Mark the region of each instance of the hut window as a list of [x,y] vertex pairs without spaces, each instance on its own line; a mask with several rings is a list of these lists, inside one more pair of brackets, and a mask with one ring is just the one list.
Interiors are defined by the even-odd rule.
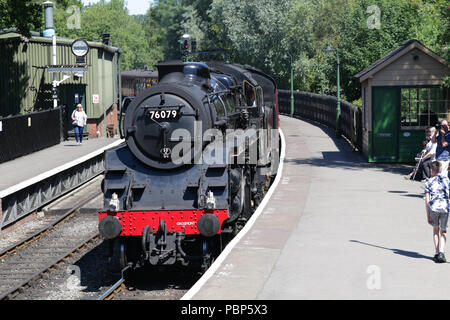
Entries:
[[441,120],[449,118],[449,90],[437,87],[417,88],[401,88],[401,127],[420,127],[433,126]]

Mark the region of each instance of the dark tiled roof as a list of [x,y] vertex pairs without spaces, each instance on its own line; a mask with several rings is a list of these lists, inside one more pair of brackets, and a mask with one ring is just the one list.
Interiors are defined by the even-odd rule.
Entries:
[[416,42],[423,46],[419,41],[412,39],[414,40],[409,40],[402,43],[399,47],[392,51],[382,58],[378,60],[360,72],[354,76],[355,79],[359,79],[366,74],[375,68],[391,58],[414,42]]

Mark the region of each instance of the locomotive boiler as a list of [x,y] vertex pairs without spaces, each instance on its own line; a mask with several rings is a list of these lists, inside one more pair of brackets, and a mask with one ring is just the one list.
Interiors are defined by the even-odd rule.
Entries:
[[272,79],[262,72],[249,66],[215,62],[190,62],[171,61],[158,63],[158,83],[136,96],[127,107],[122,123],[122,131],[126,142],[105,152],[105,177],[102,184],[104,196],[104,210],[99,213],[99,232],[106,239],[120,239],[120,258],[122,267],[129,266],[183,264],[207,268],[223,247],[224,238],[236,234],[249,218],[265,194],[278,167],[278,109],[276,85]]

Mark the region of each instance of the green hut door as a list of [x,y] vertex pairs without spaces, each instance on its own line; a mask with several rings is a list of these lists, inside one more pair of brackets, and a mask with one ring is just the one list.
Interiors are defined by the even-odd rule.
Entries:
[[382,87],[372,87],[372,94],[372,155],[371,160],[375,162],[395,162],[398,160],[399,120],[399,92],[398,88]]

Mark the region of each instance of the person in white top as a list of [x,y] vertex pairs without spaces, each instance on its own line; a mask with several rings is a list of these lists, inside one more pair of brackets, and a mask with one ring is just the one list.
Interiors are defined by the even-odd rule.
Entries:
[[433,143],[431,138],[434,134],[435,130],[435,127],[427,127],[425,131],[426,140],[424,143],[424,149],[420,153],[416,155],[416,160],[417,164],[414,170],[404,178],[407,179],[412,179],[419,180],[431,178],[431,170],[430,165],[435,159],[436,150],[437,144],[436,142]]
[[425,152],[423,158],[422,156],[423,170],[424,177],[428,179],[432,177],[431,170],[431,163],[435,161],[436,152],[437,144],[436,142],[433,143],[431,138],[434,134],[436,129],[435,127],[430,127],[426,129],[426,134],[427,140],[430,139],[425,147]]
[[86,125],[87,121],[87,116],[85,112],[84,113],[83,108],[81,104],[78,104],[76,108],[73,112],[71,116],[73,123],[77,145],[82,144],[83,132],[84,126]]

